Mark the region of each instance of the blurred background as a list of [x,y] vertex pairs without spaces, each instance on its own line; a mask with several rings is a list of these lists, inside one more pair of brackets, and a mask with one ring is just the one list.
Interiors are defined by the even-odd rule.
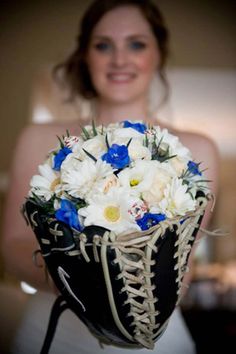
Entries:
[[[230,234],[228,236],[209,238],[201,243],[195,257],[194,280],[182,304],[183,314],[195,340],[200,354],[207,353],[214,348],[225,348],[236,339],[236,192],[235,184],[236,176],[236,25],[235,17],[236,7],[234,0],[215,1],[181,0],[175,2],[171,0],[157,0],[164,14],[171,33],[171,50],[168,68],[168,75],[171,88],[170,102],[160,113],[160,118],[169,121],[178,128],[200,132],[212,137],[218,146],[220,154],[220,190],[213,216],[211,229],[222,228]],[[1,1],[0,24],[0,117],[1,121],[0,138],[1,145],[0,166],[0,224],[3,216],[5,195],[7,188],[12,156],[18,135],[22,128],[31,121],[39,124],[55,120],[60,120],[66,115],[67,119],[76,119],[76,110],[70,107],[66,109],[61,107],[55,87],[50,77],[51,67],[65,58],[74,47],[80,18],[89,1],[41,1]],[[4,272],[4,265],[0,257],[0,322],[5,324],[0,340],[0,353],[7,353],[14,334],[21,320],[29,296],[34,296],[24,292],[17,281]],[[9,314],[9,303],[12,310]]]

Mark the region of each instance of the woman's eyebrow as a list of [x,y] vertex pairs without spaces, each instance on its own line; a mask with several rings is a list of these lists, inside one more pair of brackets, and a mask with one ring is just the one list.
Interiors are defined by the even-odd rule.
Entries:
[[[150,36],[146,34],[131,34],[133,35],[128,35],[123,38],[130,40],[135,39],[146,39],[150,38]],[[107,41],[115,39],[111,36],[103,35],[94,35],[92,38],[92,40],[107,40]]]
[[95,40],[111,40],[112,38],[108,36],[102,35],[95,35],[90,39]]

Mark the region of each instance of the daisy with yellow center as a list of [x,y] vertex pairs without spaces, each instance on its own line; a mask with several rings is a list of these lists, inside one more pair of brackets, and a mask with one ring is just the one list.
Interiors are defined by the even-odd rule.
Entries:
[[[196,200],[191,197],[190,193],[187,192],[187,186],[183,184],[181,179],[177,178],[173,178],[170,184],[167,185],[164,191],[164,196],[159,205],[158,211],[163,213],[169,218],[182,215],[183,216],[189,211],[195,210],[196,206]],[[154,207],[150,212],[157,212]]]
[[120,212],[120,208],[117,206],[110,205],[108,206],[104,209],[104,215],[105,219],[109,222],[117,222],[119,219],[121,215]]
[[139,231],[140,229],[136,222],[134,217],[129,211],[136,201],[137,203],[137,198],[132,197],[129,192],[130,191],[123,188],[116,188],[112,187],[107,194],[102,194],[93,195],[89,200],[89,206],[79,209],[79,213],[84,219],[84,226],[97,225],[108,229],[114,231],[118,234],[120,233],[129,231],[130,232],[137,230]]
[[38,167],[40,175],[34,175],[31,180],[30,183],[31,188],[29,194],[31,196],[34,194],[38,196],[40,198],[46,201],[50,200],[54,194],[58,195],[61,191],[61,187],[60,180],[56,171],[54,171],[48,163],[44,163],[46,164],[40,165]]

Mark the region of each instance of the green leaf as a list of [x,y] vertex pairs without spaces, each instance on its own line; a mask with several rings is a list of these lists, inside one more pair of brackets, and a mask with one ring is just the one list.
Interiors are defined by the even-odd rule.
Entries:
[[81,127],[82,131],[85,137],[85,141],[86,140],[90,139],[90,135],[86,128],[82,126]]
[[131,137],[126,146],[128,148],[132,140],[132,139]]
[[91,154],[83,148],[83,150],[87,155],[89,157],[94,161],[97,162],[97,159]]
[[57,137],[59,141],[61,149],[62,148],[64,148],[64,143],[58,135]]
[[146,146],[147,148],[149,143],[147,134],[145,134],[144,144],[145,148]]
[[94,136],[98,135],[96,128],[96,126],[94,120],[92,120],[92,124],[93,134]]
[[106,145],[108,150],[110,147],[108,140],[108,137],[106,133],[105,139]]

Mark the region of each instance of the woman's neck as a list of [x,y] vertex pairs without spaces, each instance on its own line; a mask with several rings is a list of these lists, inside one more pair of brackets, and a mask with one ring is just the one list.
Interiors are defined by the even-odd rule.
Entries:
[[150,120],[148,113],[146,102],[136,102],[132,104],[130,102],[127,104],[123,103],[121,104],[117,104],[98,101],[96,104],[96,120],[98,124],[101,123],[105,124],[123,121],[126,120],[139,120],[146,121]]

